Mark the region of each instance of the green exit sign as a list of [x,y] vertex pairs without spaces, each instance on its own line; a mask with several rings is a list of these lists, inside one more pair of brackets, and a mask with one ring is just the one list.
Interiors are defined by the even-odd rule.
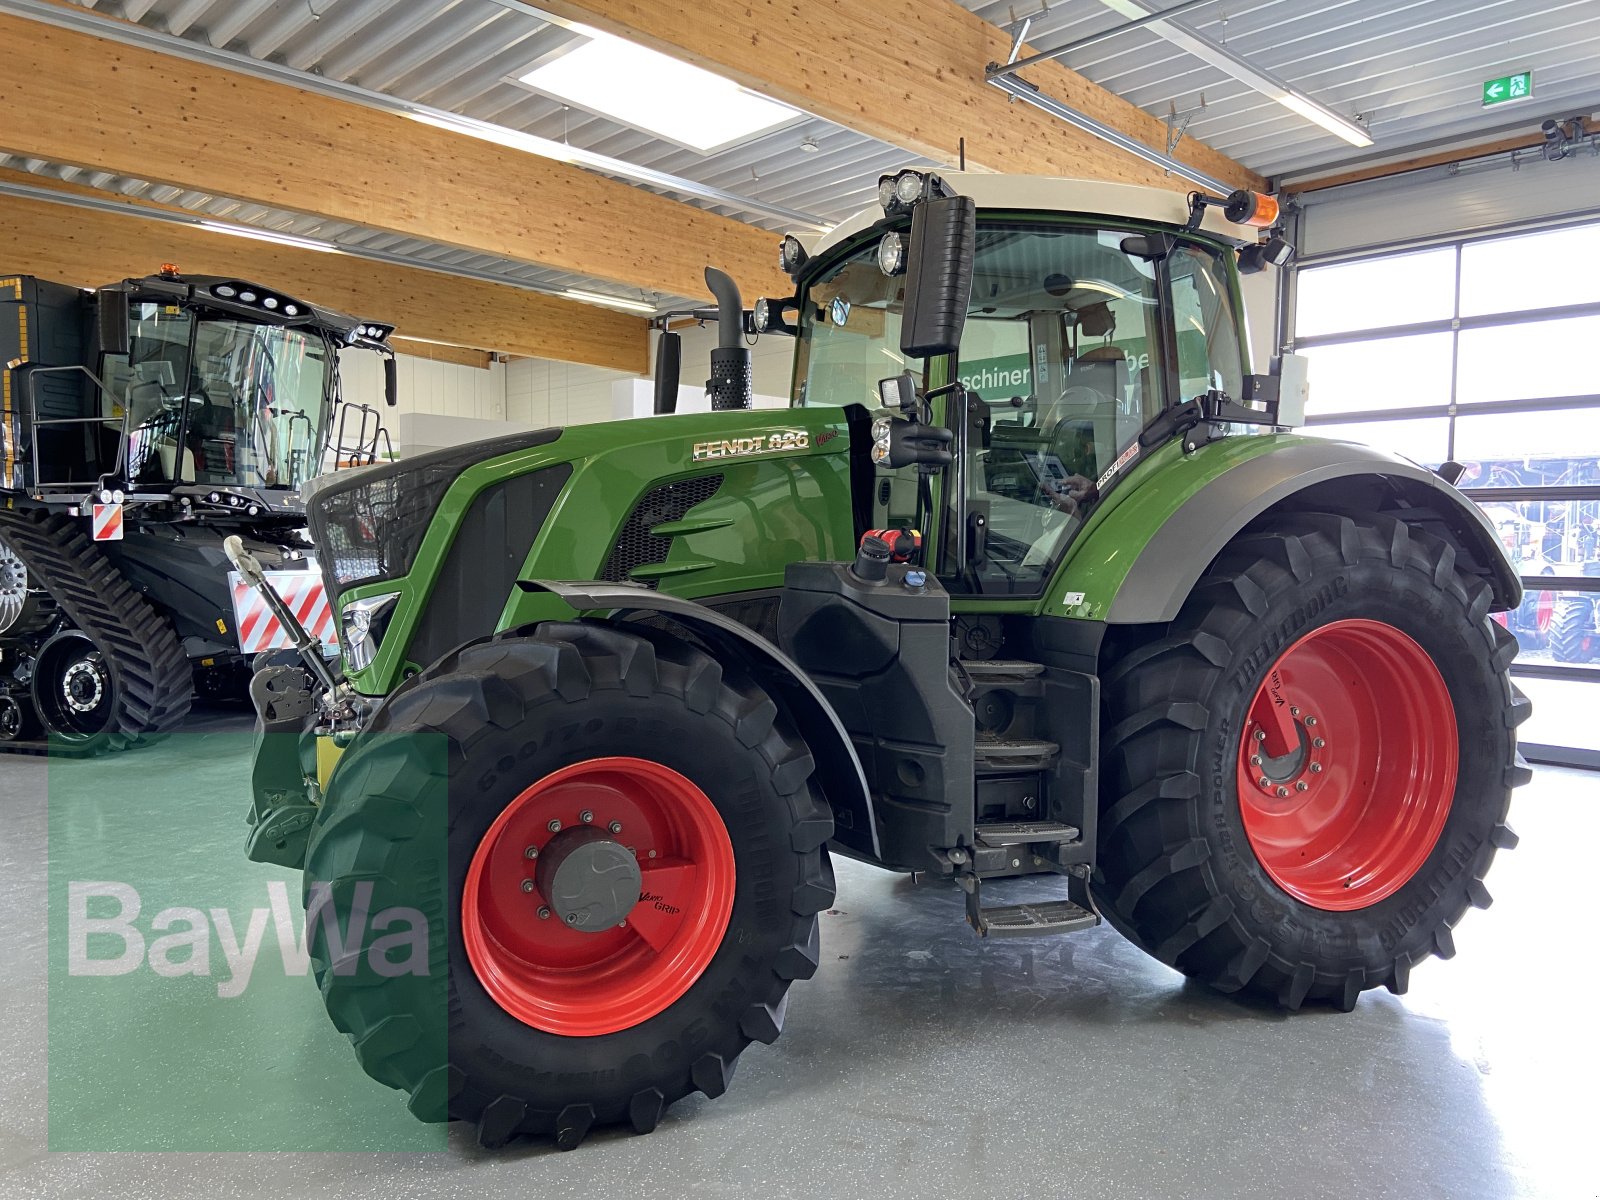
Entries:
[[1482,106],[1487,107],[1526,98],[1532,94],[1532,71],[1525,71],[1519,73],[1493,79],[1484,82],[1482,86]]

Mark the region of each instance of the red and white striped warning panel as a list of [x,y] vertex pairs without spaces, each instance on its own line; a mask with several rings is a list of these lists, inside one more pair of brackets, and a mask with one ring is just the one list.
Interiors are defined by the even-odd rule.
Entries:
[[[304,628],[330,650],[338,650],[337,628],[320,573],[315,571],[267,571],[265,576]],[[250,655],[272,649],[292,648],[294,644],[288,632],[260,595],[234,571],[229,573],[237,638],[241,652]]]
[[124,536],[123,505],[115,503],[97,503],[92,505],[92,539],[97,541],[122,540]]

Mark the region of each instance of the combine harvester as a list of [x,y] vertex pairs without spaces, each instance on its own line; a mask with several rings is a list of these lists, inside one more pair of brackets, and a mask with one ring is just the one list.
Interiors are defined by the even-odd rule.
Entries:
[[[395,403],[389,327],[325,310],[271,288],[230,278],[184,276],[167,266],[158,274],[88,291],[27,276],[0,277],[0,750],[60,749],[81,754],[120,749],[178,727],[195,695],[242,698],[248,685],[250,650],[274,644],[270,618],[259,615],[239,631],[221,542],[233,534],[275,569],[300,570],[317,586],[294,589],[307,619],[327,604],[308,554],[301,488],[323,469],[325,458],[371,463],[385,440],[373,409],[342,401],[337,353],[352,346],[385,356],[388,403]],[[361,445],[339,446],[345,429],[362,430]]]

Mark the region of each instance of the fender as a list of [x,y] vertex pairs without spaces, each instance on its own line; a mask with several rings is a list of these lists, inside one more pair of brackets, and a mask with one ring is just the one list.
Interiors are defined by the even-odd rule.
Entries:
[[658,592],[637,584],[584,581],[522,580],[517,586],[528,592],[550,592],[580,613],[611,610],[614,616],[630,612],[659,612],[688,627],[723,659],[737,662],[752,674],[784,710],[810,749],[816,764],[814,777],[832,811],[849,813],[849,822],[836,822],[834,841],[848,851],[880,861],[881,851],[874,807],[864,772],[848,733],[823,695],[799,667],[775,645],[751,629],[702,604]]
[[1152,478],[1085,539],[1104,550],[1139,545],[1133,557],[1104,553],[1072,558],[1092,565],[1075,579],[1071,563],[1052,592],[1059,613],[1063,585],[1082,592],[1087,603],[1066,615],[1097,617],[1113,624],[1165,623],[1173,620],[1200,577],[1224,547],[1250,523],[1273,508],[1383,512],[1409,522],[1423,522],[1454,546],[1462,569],[1481,576],[1493,589],[1495,611],[1517,607],[1521,599],[1521,582],[1495,530],[1478,506],[1433,472],[1371,447],[1299,435],[1281,434],[1269,438],[1221,439],[1163,470],[1212,466],[1209,476],[1190,487],[1151,487]]

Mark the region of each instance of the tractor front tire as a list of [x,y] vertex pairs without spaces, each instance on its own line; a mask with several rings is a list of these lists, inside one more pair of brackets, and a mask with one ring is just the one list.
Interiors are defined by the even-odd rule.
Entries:
[[[306,856],[308,945],[327,1008],[370,1076],[409,1093],[411,1110],[424,1120],[468,1120],[487,1148],[530,1133],[574,1149],[591,1128],[621,1123],[649,1133],[668,1105],[694,1091],[721,1096],[750,1041],[774,1042],[783,1027],[789,985],[816,972],[819,913],[833,903],[834,881],[824,844],[832,832],[832,816],[811,785],[813,758],[765,691],[698,649],[666,633],[576,621],[466,645],[394,693],[335,771]],[[403,905],[427,913],[440,972],[379,976],[355,949],[337,962],[314,908],[329,895],[340,914],[363,903],[371,913]]]
[[1595,629],[1595,603],[1589,596],[1563,597],[1557,599],[1549,624],[1548,642],[1553,658],[1560,663],[1577,664],[1589,662],[1600,653],[1600,632]]
[[1483,880],[1496,851],[1516,844],[1506,822],[1511,790],[1530,775],[1516,754],[1515,728],[1530,710],[1507,676],[1517,642],[1490,617],[1488,585],[1457,570],[1451,546],[1384,516],[1284,514],[1246,533],[1223,550],[1164,633],[1128,651],[1104,673],[1103,801],[1095,893],[1110,922],[1155,958],[1220,990],[1262,995],[1293,1011],[1311,1000],[1350,1010],[1366,988],[1405,992],[1411,968],[1431,955],[1453,955],[1452,930],[1468,907],[1491,903]]

